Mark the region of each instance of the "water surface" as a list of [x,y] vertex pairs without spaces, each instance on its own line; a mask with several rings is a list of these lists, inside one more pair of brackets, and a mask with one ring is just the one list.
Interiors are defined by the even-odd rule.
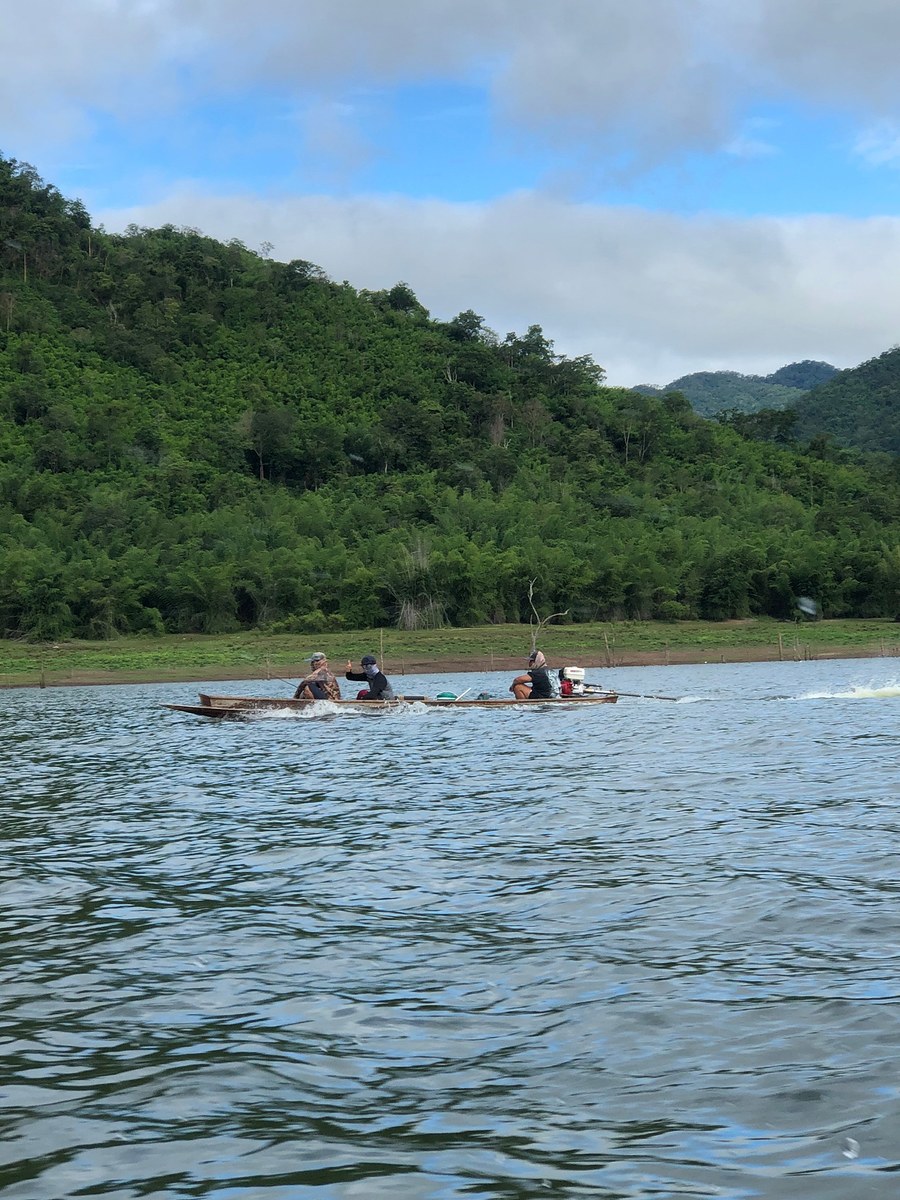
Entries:
[[[195,702],[196,684],[0,692],[3,835],[0,857],[0,1196],[28,1200],[81,1196],[285,1200],[331,1198],[733,1197],[894,1200],[900,1169],[900,1078],[897,1047],[900,937],[897,783],[900,662],[872,660],[650,668],[592,672],[623,691],[681,696],[679,702],[632,698],[575,712],[537,709],[264,715],[246,722],[206,722],[160,708],[162,701]],[[506,693],[507,676],[483,674],[403,679],[405,690]],[[253,694],[291,694],[285,683],[237,684]]]

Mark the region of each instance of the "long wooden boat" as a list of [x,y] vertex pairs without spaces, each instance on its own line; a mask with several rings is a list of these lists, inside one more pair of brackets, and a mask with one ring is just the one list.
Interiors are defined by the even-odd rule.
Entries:
[[587,703],[615,703],[618,699],[618,694],[611,692],[602,694],[594,693],[537,701],[521,701],[513,697],[506,698],[478,697],[473,698],[444,696],[401,695],[390,701],[375,701],[350,698],[327,702],[305,699],[233,696],[224,696],[199,693],[200,705],[230,708],[307,708],[315,704],[330,703],[340,708],[345,707],[367,710],[391,709],[412,703],[419,703],[429,707],[495,707],[551,705],[581,705]]
[[559,707],[568,709],[597,704],[615,704],[619,698],[616,693],[588,694],[535,701],[521,701],[514,698],[461,698],[412,696],[402,696],[390,701],[347,699],[323,702],[314,700],[270,697],[227,696],[199,693],[199,704],[194,705],[167,703],[163,707],[176,711],[214,719],[246,717],[256,712],[278,710],[286,711],[305,710],[319,704],[361,712],[391,711],[415,703],[430,707],[446,709],[470,708],[489,709],[516,707],[524,709],[542,709]]

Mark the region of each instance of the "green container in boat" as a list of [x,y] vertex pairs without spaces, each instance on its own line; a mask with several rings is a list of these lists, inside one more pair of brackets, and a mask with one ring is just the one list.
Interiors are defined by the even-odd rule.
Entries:
[[442,692],[437,695],[435,699],[442,699],[453,700],[457,699],[456,694],[448,692]]

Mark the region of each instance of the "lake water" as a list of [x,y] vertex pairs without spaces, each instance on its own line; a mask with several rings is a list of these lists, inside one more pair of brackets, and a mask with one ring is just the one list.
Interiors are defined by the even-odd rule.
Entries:
[[[619,690],[683,697],[677,702],[631,698],[574,712],[555,709],[266,716],[244,722],[207,722],[159,708],[162,701],[194,702],[197,684],[0,692],[3,835],[0,854],[0,1195],[5,1199],[206,1197],[233,1200],[603,1197],[895,1200],[900,1188],[900,896],[898,790],[900,663],[897,659],[594,670]],[[404,678],[405,690],[506,693],[506,674]],[[205,690],[288,695],[285,683],[209,684]]]

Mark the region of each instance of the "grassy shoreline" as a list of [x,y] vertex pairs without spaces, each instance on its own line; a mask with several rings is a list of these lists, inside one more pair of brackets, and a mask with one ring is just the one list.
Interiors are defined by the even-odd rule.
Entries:
[[[100,642],[77,641],[47,644],[0,641],[0,687],[81,686],[95,684],[255,679],[295,680],[308,669],[304,661],[315,649],[324,651],[339,672],[348,658],[357,661],[363,653],[374,652],[390,675],[521,669],[531,645],[532,630],[527,624],[408,632],[393,629],[354,631],[316,635],[277,635],[254,631],[224,635],[172,635],[160,638],[129,638]],[[888,619],[785,622],[756,618],[729,622],[630,622],[551,626],[544,629],[540,644],[552,665],[575,664],[598,667],[900,656],[900,625]]]

